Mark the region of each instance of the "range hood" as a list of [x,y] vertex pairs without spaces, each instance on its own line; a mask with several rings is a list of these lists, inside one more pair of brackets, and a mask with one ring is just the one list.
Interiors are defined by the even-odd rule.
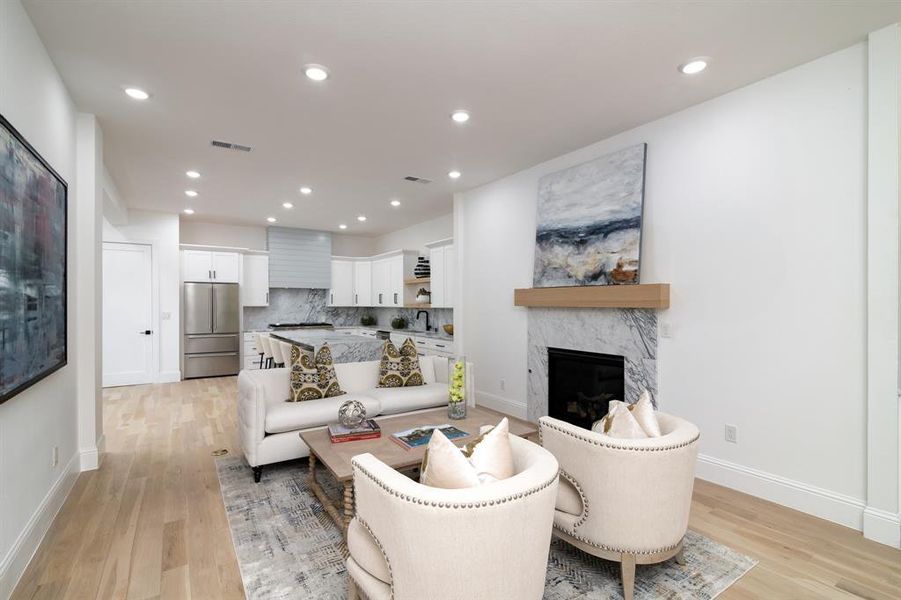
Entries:
[[269,257],[270,288],[313,288],[326,289],[331,287],[331,232],[283,227],[267,227]]

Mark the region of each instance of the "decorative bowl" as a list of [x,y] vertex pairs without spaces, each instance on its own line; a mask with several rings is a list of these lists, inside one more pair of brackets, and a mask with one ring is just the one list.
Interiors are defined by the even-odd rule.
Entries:
[[453,324],[446,324],[444,325],[443,326],[443,330],[449,335],[453,336],[454,328]]

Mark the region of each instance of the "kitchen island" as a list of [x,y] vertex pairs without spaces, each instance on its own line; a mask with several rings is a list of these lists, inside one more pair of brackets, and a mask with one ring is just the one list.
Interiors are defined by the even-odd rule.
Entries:
[[315,354],[325,344],[329,345],[334,363],[345,363],[377,360],[381,358],[384,341],[373,337],[358,335],[327,329],[292,329],[290,330],[280,330],[271,333],[272,337],[298,346],[305,352]]

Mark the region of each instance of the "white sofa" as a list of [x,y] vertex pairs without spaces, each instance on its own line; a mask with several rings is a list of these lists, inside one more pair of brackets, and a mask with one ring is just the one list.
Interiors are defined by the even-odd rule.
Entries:
[[[338,407],[346,401],[353,399],[361,401],[366,408],[368,417],[414,412],[446,405],[448,400],[448,359],[435,356],[419,356],[425,385],[400,388],[377,388],[380,361],[334,364],[339,383],[345,394],[336,397],[298,402],[285,402],[289,397],[290,368],[241,371],[238,378],[238,422],[243,452],[248,463],[253,469],[255,481],[259,482],[264,465],[309,456],[309,449],[298,436],[301,430],[318,428],[337,422]],[[473,396],[472,366],[467,364],[467,397],[471,403]]]
[[349,591],[348,598],[354,600],[362,596],[369,600],[460,600],[538,600],[543,597],[558,482],[558,462],[551,453],[530,441],[511,435],[510,440],[514,461],[514,476],[494,483],[467,489],[441,489],[422,485],[389,467],[368,453],[353,457],[356,514],[347,531]]

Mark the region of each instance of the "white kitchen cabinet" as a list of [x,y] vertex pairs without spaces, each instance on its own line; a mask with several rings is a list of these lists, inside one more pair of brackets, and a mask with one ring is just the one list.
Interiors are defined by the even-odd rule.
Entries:
[[456,267],[456,257],[454,244],[445,242],[440,242],[430,248],[431,286],[431,307],[436,308],[453,308],[456,289],[455,273]]
[[200,250],[182,250],[182,257],[183,281],[197,282],[239,283],[241,275],[241,254],[234,252],[215,252]]
[[372,299],[371,306],[380,307],[391,306],[390,299],[390,260],[383,258],[372,261]]
[[373,265],[370,261],[364,260],[353,261],[354,285],[354,306],[367,307],[372,305],[372,295]]
[[242,306],[268,306],[269,302],[269,257],[265,255],[256,255],[248,254],[243,256],[243,284],[241,289]]
[[388,259],[388,288],[387,305],[394,307],[401,307],[405,304],[404,293],[404,255],[399,255]]
[[220,283],[239,283],[241,276],[241,255],[233,252],[212,252],[212,259],[213,281]]
[[329,296],[329,306],[354,306],[354,262],[350,260],[332,258],[331,263],[331,286]]

